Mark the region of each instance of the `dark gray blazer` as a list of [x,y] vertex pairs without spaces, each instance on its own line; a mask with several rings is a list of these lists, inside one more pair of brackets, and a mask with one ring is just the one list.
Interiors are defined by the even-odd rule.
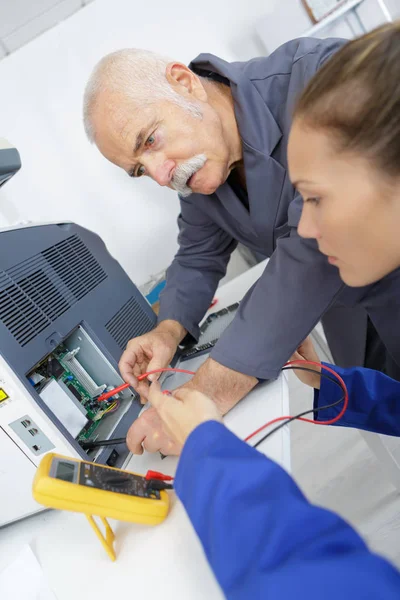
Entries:
[[[193,194],[181,201],[181,213],[179,217],[179,249],[167,275],[167,285],[161,297],[160,319],[178,320],[194,338],[198,336],[198,324],[210,304],[219,280],[225,273],[230,255],[239,241],[255,252],[271,258],[262,276],[245,297],[233,322],[218,342],[211,355],[218,362],[238,371],[264,379],[277,377],[281,367],[328,309],[339,301],[349,306],[361,305],[376,317],[376,327],[384,319],[385,307],[369,310],[375,302],[377,284],[364,288],[351,289],[342,284],[336,267],[329,265],[325,256],[318,252],[316,241],[300,239],[296,230],[302,210],[302,201],[289,180],[287,170],[287,144],[293,108],[299,93],[322,64],[343,45],[344,40],[334,39],[321,40],[304,38],[284,44],[270,56],[258,58],[242,63],[229,63],[210,54],[201,55],[189,65],[196,72],[217,74],[229,81],[234,101],[236,118],[242,140],[249,206],[248,211],[227,182],[212,195]],[[360,332],[348,332],[334,340],[338,345],[356,343],[361,357],[365,336],[360,343],[353,341]]]

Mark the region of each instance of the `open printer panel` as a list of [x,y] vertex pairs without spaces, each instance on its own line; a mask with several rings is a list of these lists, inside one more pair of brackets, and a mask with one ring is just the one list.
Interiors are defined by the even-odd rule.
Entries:
[[[46,357],[37,363],[27,376],[29,382],[46,406],[61,423],[71,436],[80,444],[91,439],[112,439],[113,433],[135,400],[135,392],[129,388],[101,403],[98,399],[100,395],[124,383],[121,377],[81,324]],[[115,466],[121,453],[120,444],[105,462],[111,466]],[[86,451],[88,456],[94,460],[101,455],[102,449]]]

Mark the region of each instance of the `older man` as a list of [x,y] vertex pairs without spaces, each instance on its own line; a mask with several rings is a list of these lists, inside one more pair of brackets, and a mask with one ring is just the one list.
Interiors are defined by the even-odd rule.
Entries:
[[[283,364],[326,312],[326,332],[337,361],[344,366],[366,363],[367,314],[377,315],[373,292],[369,288],[351,289],[342,284],[338,272],[318,250],[315,241],[300,239],[296,229],[302,209],[302,200],[288,179],[286,149],[292,111],[297,96],[314,73],[344,42],[340,40],[300,39],[284,44],[270,56],[241,63],[229,63],[213,55],[200,55],[189,67],[145,51],[123,50],[105,57],[96,67],[87,85],[84,106],[85,131],[104,156],[134,178],[149,176],[159,184],[177,190],[180,196],[179,250],[168,271],[167,284],[162,296],[158,325],[152,332],[130,341],[120,363],[121,374],[144,397],[147,393],[147,383],[138,383],[137,376],[142,372],[168,365],[180,342],[187,336],[198,338],[198,324],[208,307],[231,254],[238,242],[271,259],[262,277],[245,296],[235,318],[191,383],[212,397],[224,414],[262,379],[276,378]],[[172,452],[176,450],[161,429],[157,414],[151,408],[133,424],[127,438],[132,452],[142,453],[142,446],[151,451]],[[367,352],[377,338],[370,324]],[[393,346],[393,336],[382,327],[382,334]],[[369,358],[369,366],[380,366],[376,357]],[[400,357],[400,348],[396,346],[391,353]]]

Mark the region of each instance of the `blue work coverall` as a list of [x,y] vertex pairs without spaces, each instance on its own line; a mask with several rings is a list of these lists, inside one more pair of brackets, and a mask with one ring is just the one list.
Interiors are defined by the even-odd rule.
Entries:
[[[351,526],[333,512],[310,504],[291,477],[278,465],[239,439],[220,423],[210,420],[196,428],[189,437],[183,449],[175,481],[176,490],[200,539],[209,562],[226,597],[234,600],[271,599],[337,600],[400,599],[400,573],[384,559],[371,552]],[[347,385],[350,399],[348,409],[339,424],[396,436],[400,436],[400,384],[379,372],[361,368],[343,369],[334,366]],[[338,400],[338,387],[323,379],[320,391],[315,394],[315,408]],[[316,414],[316,418],[327,421],[341,411],[339,406]]]

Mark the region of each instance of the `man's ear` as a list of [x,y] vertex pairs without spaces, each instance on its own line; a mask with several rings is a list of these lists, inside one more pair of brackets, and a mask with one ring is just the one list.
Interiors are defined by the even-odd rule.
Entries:
[[171,62],[166,66],[166,76],[167,80],[177,93],[189,99],[194,99],[205,102],[207,101],[207,94],[198,76],[185,65],[181,63]]

